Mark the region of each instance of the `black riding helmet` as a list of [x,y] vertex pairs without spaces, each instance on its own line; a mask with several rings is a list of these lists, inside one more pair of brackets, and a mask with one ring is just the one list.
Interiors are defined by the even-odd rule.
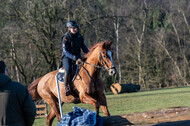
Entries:
[[72,20],[71,20],[67,22],[66,27],[69,28],[77,27],[78,29],[78,25],[76,21]]

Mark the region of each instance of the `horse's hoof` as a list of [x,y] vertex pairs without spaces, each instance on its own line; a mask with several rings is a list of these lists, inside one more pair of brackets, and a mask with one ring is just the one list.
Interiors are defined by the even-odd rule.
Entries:
[[80,98],[75,98],[73,103],[76,104],[81,103]]

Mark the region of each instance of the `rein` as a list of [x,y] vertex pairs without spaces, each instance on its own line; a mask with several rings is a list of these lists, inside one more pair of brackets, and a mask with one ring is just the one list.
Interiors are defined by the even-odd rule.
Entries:
[[[88,63],[89,62],[83,62],[82,60],[82,63],[90,65],[96,68],[108,70],[113,68],[107,68],[100,66]],[[82,65],[82,67],[83,67],[83,66]]]

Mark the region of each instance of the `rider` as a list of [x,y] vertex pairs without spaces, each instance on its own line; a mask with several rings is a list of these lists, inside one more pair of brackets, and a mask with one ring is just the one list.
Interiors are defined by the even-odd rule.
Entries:
[[81,62],[81,49],[82,49],[84,53],[88,53],[89,51],[87,47],[86,46],[83,36],[79,33],[79,29],[78,25],[76,21],[71,20],[67,22],[66,26],[68,29],[68,30],[62,38],[62,50],[63,48],[62,57],[63,66],[65,69],[65,74],[64,78],[65,90],[66,96],[70,95],[71,94],[70,85],[72,77],[72,66],[75,62],[76,63],[80,64]]

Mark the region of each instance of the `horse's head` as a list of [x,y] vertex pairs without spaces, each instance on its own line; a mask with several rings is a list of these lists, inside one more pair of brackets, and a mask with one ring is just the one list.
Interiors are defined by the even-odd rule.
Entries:
[[113,54],[111,50],[111,46],[112,42],[104,42],[101,47],[99,53],[99,64],[106,69],[107,69],[107,70],[109,74],[110,75],[114,75],[116,72],[115,66],[114,65],[113,60],[112,58]]

